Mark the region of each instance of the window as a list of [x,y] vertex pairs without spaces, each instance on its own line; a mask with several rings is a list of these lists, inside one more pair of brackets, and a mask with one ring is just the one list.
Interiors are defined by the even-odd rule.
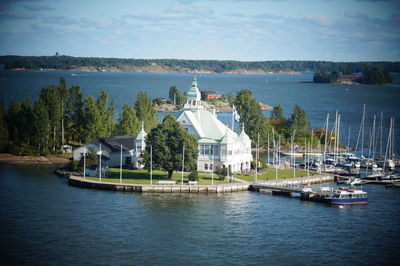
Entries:
[[205,164],[204,169],[207,170],[208,170],[208,164]]
[[210,164],[210,168],[209,166],[210,170],[213,170],[213,164]]

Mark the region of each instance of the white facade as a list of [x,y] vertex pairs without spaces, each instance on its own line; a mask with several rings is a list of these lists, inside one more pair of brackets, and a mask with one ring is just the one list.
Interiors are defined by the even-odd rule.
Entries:
[[218,167],[222,168],[225,167],[229,169],[229,173],[235,173],[243,171],[249,171],[251,167],[252,156],[251,151],[251,140],[245,132],[242,125],[242,130],[239,135],[224,125],[216,116],[214,110],[211,111],[205,110],[201,103],[201,95],[197,87],[197,82],[195,77],[192,86],[187,95],[188,97],[187,102],[182,110],[178,111],[175,115],[179,123],[190,133],[197,137],[199,146],[199,155],[197,163],[197,170],[201,172],[210,172]]
[[147,135],[143,127],[143,122],[142,124],[142,128],[138,135],[135,138],[131,136],[117,136],[101,139],[99,141],[93,142],[87,144],[74,149],[73,154],[73,159],[76,161],[80,161],[85,151],[90,151],[98,153],[100,150],[100,144],[101,142],[102,160],[102,165],[112,167],[119,167],[121,162],[121,144],[122,146],[122,166],[128,166],[141,169],[145,166],[140,163],[142,153],[145,149],[145,139]]

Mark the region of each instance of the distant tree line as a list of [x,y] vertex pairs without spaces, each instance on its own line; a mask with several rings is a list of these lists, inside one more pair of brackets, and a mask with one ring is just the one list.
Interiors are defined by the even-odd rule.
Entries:
[[[357,77],[354,81],[365,84],[385,84],[393,82],[393,77],[390,71],[381,67],[375,67],[371,68],[363,68],[361,76]],[[342,74],[339,70],[335,69],[330,72],[327,69],[320,71],[314,73],[313,80],[316,83],[334,83],[338,82],[342,78]],[[354,70],[350,67],[345,69],[344,75],[352,75]]]
[[329,72],[326,70],[321,71],[317,72],[314,73],[313,80],[316,83],[334,83],[338,81],[341,76],[340,72],[336,69],[335,69],[331,72]]
[[315,72],[325,70],[330,72],[335,69],[344,74],[349,69],[355,72],[361,72],[366,68],[380,68],[388,70],[390,72],[400,72],[400,62],[339,62],[317,61],[254,61],[248,62],[244,61],[224,60],[196,60],[174,59],[131,59],[109,58],[87,57],[55,56],[0,56],[0,64],[3,64],[5,69],[23,68],[32,70],[47,69],[74,69],[80,67],[109,68],[122,68],[125,66],[143,67],[155,64],[173,69],[178,71],[181,69],[211,71],[217,73],[239,69],[243,69],[247,70],[258,69],[268,72],[291,71],[311,71]]
[[59,85],[50,85],[42,89],[38,100],[32,103],[27,99],[21,102],[11,101],[7,109],[1,101],[0,106],[0,151],[18,154],[56,154],[61,153],[61,147],[65,144],[77,145],[113,135],[136,135],[140,129],[141,122],[143,120],[147,133],[158,124],[158,116],[151,101],[145,92],[139,92],[134,106],[125,104],[116,122],[113,102],[108,100],[108,95],[102,90],[96,100],[93,96],[84,97],[78,85],[67,88],[65,79],[61,77]]

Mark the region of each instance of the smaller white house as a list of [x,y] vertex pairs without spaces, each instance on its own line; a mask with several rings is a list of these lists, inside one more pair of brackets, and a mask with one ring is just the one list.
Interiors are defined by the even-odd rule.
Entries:
[[79,161],[83,158],[84,152],[92,151],[98,154],[101,147],[102,157],[102,166],[115,167],[119,167],[121,159],[121,148],[122,150],[122,165],[140,169],[144,167],[144,165],[140,163],[141,154],[145,149],[145,139],[147,135],[144,129],[142,124],[141,130],[136,137],[131,136],[127,135],[123,136],[114,136],[106,138],[102,138],[97,141],[91,142],[74,149],[73,154],[73,158],[75,161]]

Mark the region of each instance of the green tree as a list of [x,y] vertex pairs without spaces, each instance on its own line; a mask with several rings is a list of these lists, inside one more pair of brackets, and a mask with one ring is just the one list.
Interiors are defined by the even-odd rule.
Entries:
[[184,129],[170,113],[164,118],[163,122],[151,130],[146,139],[146,149],[144,155],[144,161],[146,168],[150,168],[150,148],[152,145],[153,163],[153,167],[157,169],[161,169],[168,172],[168,177],[171,178],[174,171],[182,169],[182,155],[183,147],[185,147],[184,170],[187,171],[195,170],[198,154],[198,145],[197,140],[194,135],[188,133]]
[[263,114],[260,106],[258,102],[252,96],[252,92],[246,89],[238,92],[236,97],[235,104],[239,113],[241,121],[244,123],[246,133],[247,133],[252,141],[253,146],[257,144],[258,138],[258,134],[260,138],[260,145],[265,145],[267,142],[267,134],[272,132],[272,126],[268,122],[266,118]]
[[6,118],[8,126],[8,130],[10,138],[10,140],[13,144],[18,143],[16,144],[21,143],[21,141],[23,133],[23,124],[20,122],[22,121],[21,116],[22,111],[21,104],[18,102],[11,101],[9,104],[7,113]]
[[100,114],[97,108],[96,102],[94,100],[93,96],[89,96],[86,100],[85,102],[84,113],[84,122],[83,126],[84,126],[83,140],[84,142],[91,141],[97,139],[102,135],[100,135],[101,129],[101,121]]
[[100,94],[96,102],[96,105],[99,116],[100,121],[99,132],[98,134],[99,138],[107,137],[111,136],[115,129],[114,110],[114,106],[112,102],[108,104],[108,95],[104,91],[100,91]]
[[169,90],[169,98],[171,103],[177,105],[183,104],[182,103],[181,99],[182,97],[182,96],[180,92],[177,88],[176,86],[171,86]]
[[43,100],[39,100],[34,104],[33,115],[33,127],[32,144],[36,146],[37,150],[40,154],[46,154],[49,150],[49,143],[51,128],[50,126],[51,124],[48,111],[45,103]]
[[291,117],[290,122],[289,120],[290,126],[290,130],[292,131],[296,129],[297,130],[306,130],[308,127],[309,129],[310,123],[308,119],[307,120],[307,115],[304,109],[299,106],[300,105],[295,105],[295,108]]
[[271,113],[271,118],[269,119],[273,120],[277,120],[284,119],[284,114],[282,106],[279,103],[277,106],[273,107],[273,109]]
[[33,109],[28,99],[25,99],[21,104],[21,108],[20,123],[23,127],[23,131],[21,133],[22,141],[26,143],[29,147],[30,143],[30,139],[33,132]]
[[135,109],[127,104],[126,103],[123,107],[123,111],[124,112],[120,113],[118,124],[116,129],[116,133],[119,135],[127,135],[136,136],[140,129],[140,122],[137,118]]
[[144,123],[145,130],[146,132],[150,132],[150,130],[156,127],[158,123],[158,116],[153,104],[149,97],[148,98],[147,93],[141,91],[141,92],[138,93],[137,98],[135,104],[136,114],[139,121],[143,121]]
[[68,94],[66,102],[65,119],[65,125],[66,139],[72,141],[76,141],[81,142],[85,139],[84,134],[84,123],[85,125],[84,116],[84,97],[81,91],[79,86],[73,86],[68,89]]
[[4,102],[0,101],[0,151],[2,152],[6,151],[9,141],[9,137],[7,125],[6,116],[3,105],[3,103]]

